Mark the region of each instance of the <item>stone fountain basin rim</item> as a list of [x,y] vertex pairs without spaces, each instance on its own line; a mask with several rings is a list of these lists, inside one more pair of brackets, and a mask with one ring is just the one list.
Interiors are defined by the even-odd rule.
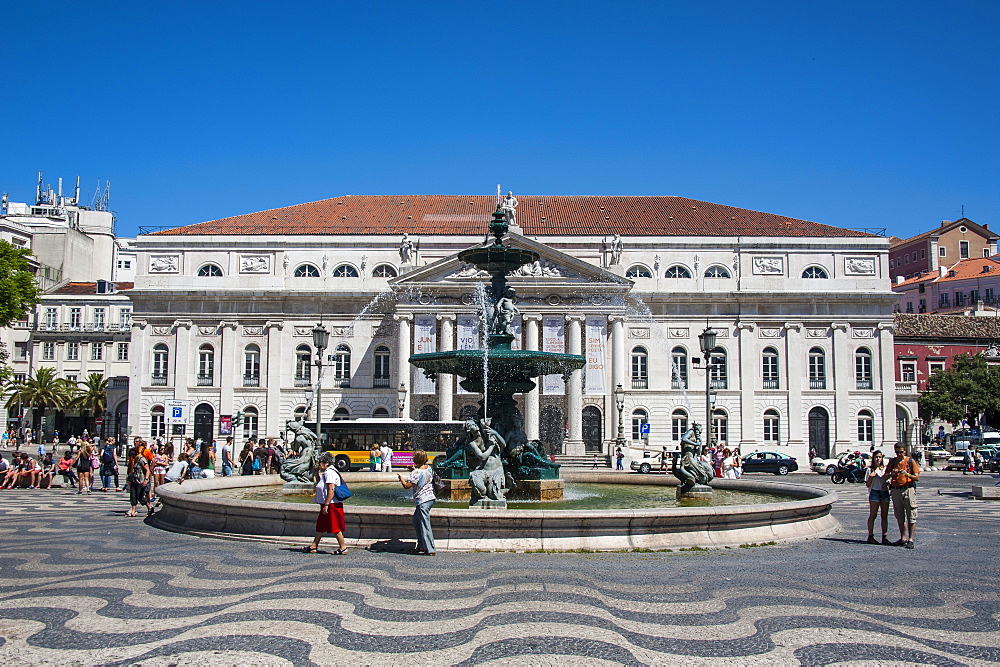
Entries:
[[[798,499],[752,505],[733,505],[717,507],[672,507],[637,509],[551,510],[479,510],[463,508],[434,508],[434,515],[443,519],[450,517],[472,519],[514,514],[522,519],[590,519],[674,517],[680,518],[771,514],[777,512],[817,510],[838,500],[837,491],[816,487],[771,481],[715,479],[712,483],[713,488],[773,493]],[[190,495],[217,489],[279,485],[284,482],[276,475],[259,475],[190,480],[182,484],[170,483],[157,487],[159,497],[191,502]],[[597,474],[566,471],[561,478],[568,482],[672,486],[679,483],[672,475],[636,477],[632,474]],[[319,506],[313,504],[231,499],[205,496],[199,499],[220,507],[249,510],[255,508],[290,512],[316,512]],[[345,504],[347,511],[391,515],[412,515],[413,508],[357,505],[348,500]],[[395,473],[343,473],[347,482],[398,482]]]

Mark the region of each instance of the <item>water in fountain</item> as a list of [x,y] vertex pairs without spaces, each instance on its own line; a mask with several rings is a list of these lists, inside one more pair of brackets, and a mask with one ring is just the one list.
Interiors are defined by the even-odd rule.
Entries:
[[387,305],[397,297],[396,293],[391,291],[388,291],[379,293],[369,301],[353,319],[350,326],[352,330],[360,321],[374,311],[380,306]]
[[477,281],[475,289],[475,300],[478,308],[480,337],[480,344],[483,351],[482,369],[483,375],[483,380],[482,403],[485,414],[487,404],[489,372],[489,366],[488,362],[489,356],[488,338],[491,325],[488,314],[490,310],[490,298],[485,284]]

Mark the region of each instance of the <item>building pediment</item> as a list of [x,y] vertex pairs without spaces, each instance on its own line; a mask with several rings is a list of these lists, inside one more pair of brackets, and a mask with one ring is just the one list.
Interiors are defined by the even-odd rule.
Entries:
[[[528,289],[545,287],[562,289],[601,286],[603,290],[616,287],[625,292],[632,286],[632,281],[612,272],[523,236],[511,234],[506,237],[511,247],[528,250],[538,254],[539,259],[507,274],[509,282],[516,290],[520,286]],[[477,283],[490,280],[489,273],[459,259],[459,252],[432,263],[404,273],[389,283],[397,289],[432,286],[438,289],[452,287],[466,291]]]

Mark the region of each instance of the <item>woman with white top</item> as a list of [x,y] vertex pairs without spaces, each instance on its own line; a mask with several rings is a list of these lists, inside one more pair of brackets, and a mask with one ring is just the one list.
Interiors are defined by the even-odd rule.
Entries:
[[433,472],[428,463],[428,458],[425,450],[415,450],[413,456],[413,467],[409,476],[405,480],[401,474],[397,475],[400,482],[405,489],[413,489],[413,499],[415,506],[413,517],[413,524],[417,540],[416,546],[411,553],[432,556],[436,554],[436,550],[431,526],[429,513],[436,500],[433,485]]
[[722,471],[723,472],[722,477],[726,479],[736,479],[738,476],[736,470],[737,462],[730,449],[725,448],[723,452]]
[[343,503],[337,500],[334,492],[335,488],[343,483],[341,477],[333,466],[334,458],[330,452],[324,452],[318,459],[314,502],[320,506],[320,511],[317,519],[314,540],[310,545],[302,548],[305,553],[316,553],[322,538],[326,533],[334,533],[340,547],[332,553],[336,555],[346,554],[346,542],[344,537],[345,523]]
[[874,537],[874,524],[877,516],[881,510],[881,526],[882,536],[881,543],[887,545],[893,544],[887,539],[888,519],[888,510],[890,502],[890,495],[887,478],[888,472],[883,452],[876,450],[872,455],[870,466],[865,471],[865,482],[869,490],[869,498],[870,511],[867,523],[868,531],[867,543],[872,544],[879,544],[879,540]]

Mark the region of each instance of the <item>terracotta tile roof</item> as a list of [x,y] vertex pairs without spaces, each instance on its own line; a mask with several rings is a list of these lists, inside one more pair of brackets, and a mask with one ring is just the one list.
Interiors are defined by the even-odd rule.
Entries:
[[[939,283],[962,280],[978,277],[987,276],[994,277],[1000,274],[1000,262],[992,258],[970,258],[972,259],[963,260],[952,266],[944,276],[937,279]],[[984,273],[984,267],[989,267],[989,272]],[[953,276],[949,275],[952,271],[956,274]]]
[[[526,196],[518,196],[517,221],[526,235],[607,235],[617,233],[623,236],[740,236],[847,237],[872,237],[872,234],[771,214],[679,197],[607,196]],[[399,235],[403,233],[483,236],[495,206],[495,196],[407,195],[360,195],[339,197],[211,221],[155,232],[154,235],[309,235],[316,234]]]
[[915,241],[920,240],[939,235],[950,229],[960,226],[964,226],[972,228],[980,234],[988,238],[998,238],[996,234],[967,218],[961,218],[945,225],[940,226],[923,233],[904,239],[893,238],[890,245],[890,250],[896,249],[900,246],[909,244]]
[[[97,286],[96,282],[70,282],[66,284],[50,293],[50,294],[71,295],[84,295],[97,294]],[[135,283],[129,282],[115,282],[116,292],[133,289]]]
[[961,338],[983,338],[1000,339],[1000,318],[993,316],[983,317],[960,315],[910,314],[896,313],[894,317],[894,334],[895,338],[906,337]]
[[923,282],[932,282],[938,277],[938,273],[935,271],[916,276],[902,282],[893,285],[893,289],[900,287],[909,286]]

